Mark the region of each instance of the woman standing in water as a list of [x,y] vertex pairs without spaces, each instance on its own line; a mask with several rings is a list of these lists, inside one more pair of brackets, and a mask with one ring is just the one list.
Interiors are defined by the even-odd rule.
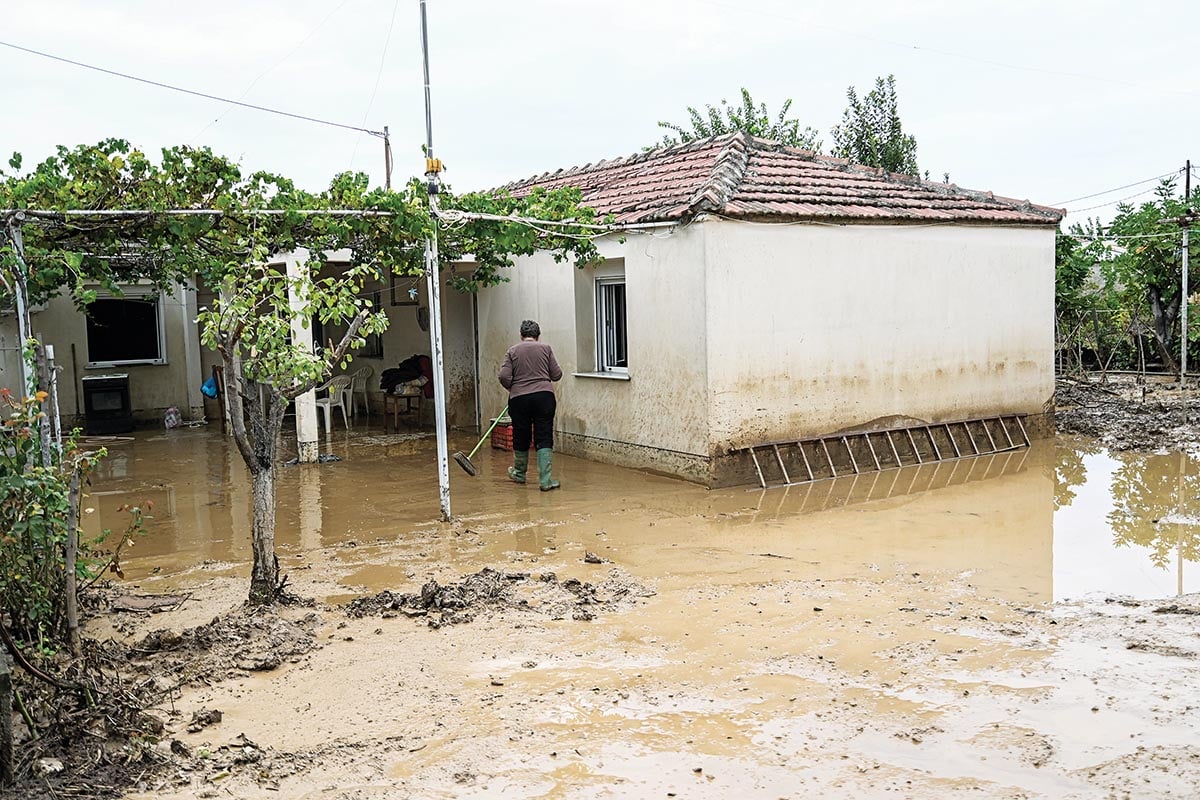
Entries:
[[508,469],[509,477],[516,483],[525,484],[531,439],[536,443],[538,475],[541,492],[559,488],[560,484],[551,477],[554,421],[557,406],[552,384],[561,379],[563,373],[550,346],[540,342],[540,327],[536,321],[524,320],[520,327],[521,341],[508,349],[499,373],[499,381],[509,392],[509,414],[511,418],[514,453],[514,465]]

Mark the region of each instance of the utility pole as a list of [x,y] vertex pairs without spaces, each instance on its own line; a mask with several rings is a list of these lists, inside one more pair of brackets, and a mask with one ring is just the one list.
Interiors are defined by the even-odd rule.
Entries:
[[440,186],[438,176],[442,169],[441,161],[434,157],[432,126],[426,0],[420,0],[422,54],[423,58],[426,135],[426,164],[425,175],[429,201],[431,230],[425,246],[425,268],[430,308],[430,335],[432,354],[440,502],[442,519],[447,522],[451,520],[448,441],[447,437],[445,388],[442,341],[442,322],[440,298],[437,228],[437,203]]
[[383,133],[384,152],[385,168],[385,188],[390,191],[392,187],[392,172],[393,164],[389,130],[388,126],[383,126]]
[[1190,205],[1191,187],[1191,164],[1188,158],[1185,168],[1185,191],[1184,195],[1185,213],[1182,222],[1183,227],[1182,248],[1181,323],[1182,328],[1181,342],[1180,391],[1185,387],[1187,369],[1188,323],[1190,224],[1192,213]]

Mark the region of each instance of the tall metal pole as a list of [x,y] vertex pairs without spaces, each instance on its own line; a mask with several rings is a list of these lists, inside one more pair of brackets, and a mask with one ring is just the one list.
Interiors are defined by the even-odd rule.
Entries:
[[1183,226],[1182,251],[1181,322],[1182,331],[1181,336],[1180,390],[1184,388],[1187,370],[1188,324],[1190,230],[1189,226],[1191,214],[1190,199],[1191,168],[1190,159],[1186,161],[1185,174],[1185,214]]
[[439,162],[434,156],[428,47],[426,0],[420,0],[422,54],[423,58],[426,129],[426,176],[431,218],[431,234],[426,240],[425,255],[425,268],[430,308],[430,336],[433,359],[434,398],[439,478],[439,492],[442,518],[445,522],[451,520],[448,444],[442,338],[442,323],[439,284],[437,225],[437,206]]

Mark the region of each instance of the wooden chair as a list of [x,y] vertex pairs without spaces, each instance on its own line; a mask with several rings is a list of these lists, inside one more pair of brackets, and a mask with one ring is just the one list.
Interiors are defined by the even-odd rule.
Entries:
[[347,407],[350,400],[350,391],[353,380],[350,375],[339,375],[333,377],[323,385],[316,387],[316,392],[326,391],[326,396],[316,398],[316,406],[324,413],[326,431],[332,431],[332,410],[335,405],[341,410],[345,426],[349,429],[349,419],[350,415]]

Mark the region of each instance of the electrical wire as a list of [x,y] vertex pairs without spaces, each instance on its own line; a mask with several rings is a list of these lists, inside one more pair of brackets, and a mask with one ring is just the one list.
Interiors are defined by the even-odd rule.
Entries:
[[1090,211],[1125,202],[1127,201],[1155,191],[1157,187],[1152,187],[1122,198],[1086,208],[1078,209],[1067,209],[1068,214],[1075,214]]
[[1160,175],[1102,191],[1054,203],[1055,206],[1064,206],[1068,204],[1101,196],[1166,178],[1174,175],[1178,175],[1182,170],[1177,169]]
[[[365,125],[376,98],[385,64],[388,51],[394,28],[395,20],[400,0],[394,0],[393,9],[381,55],[377,75],[367,107],[362,119],[362,124]],[[350,163],[351,170],[356,158],[359,145],[359,137],[356,137],[355,144]]]
[[0,45],[16,50],[90,70],[198,97],[309,122],[365,133],[378,137],[383,137],[384,133],[366,128],[280,110],[218,96],[165,83],[97,66],[0,40]]
[[[343,0],[340,4],[336,6],[327,14],[288,52],[256,76],[239,96],[237,101],[242,101],[258,83],[264,77],[297,52],[319,31],[324,30],[326,23],[337,13],[348,4],[351,0]],[[210,121],[197,133],[192,138],[193,142],[205,133],[208,129],[217,124],[233,110],[232,106],[224,110],[217,117]]]
[[1143,234],[1110,234],[1102,232],[1096,235],[1084,234],[1077,234],[1069,232],[1060,232],[1056,234],[1059,238],[1071,238],[1083,241],[1112,241],[1135,240],[1165,238],[1175,238],[1179,235],[1178,231],[1164,231],[1159,233]]

